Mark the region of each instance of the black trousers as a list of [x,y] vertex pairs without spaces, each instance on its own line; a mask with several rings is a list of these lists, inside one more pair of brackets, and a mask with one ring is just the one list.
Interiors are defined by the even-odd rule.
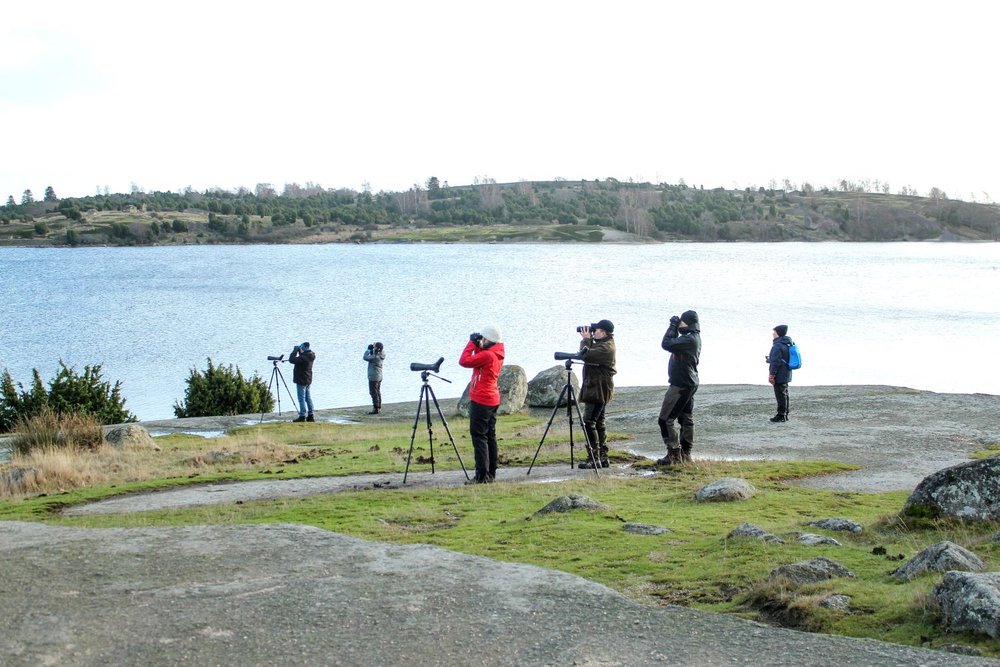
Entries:
[[605,416],[607,403],[585,403],[583,414],[584,426],[589,444],[588,450],[592,449],[595,459],[602,460],[607,459],[608,453],[606,442],[606,423]]
[[[686,452],[690,452],[694,443],[693,399],[698,387],[677,387],[670,385],[666,391],[658,419],[658,423],[663,441],[669,449],[681,448]],[[679,437],[674,425],[675,420],[680,426]]]
[[789,404],[788,383],[775,383],[773,386],[775,396],[777,403],[777,415],[782,416],[787,416]]
[[381,385],[381,381],[377,381],[369,380],[369,391],[374,409],[380,409],[382,402],[380,387]]
[[495,427],[497,410],[499,406],[487,406],[471,401],[469,408],[470,435],[474,449],[475,471],[475,478],[480,481],[495,477],[498,464],[498,450]]

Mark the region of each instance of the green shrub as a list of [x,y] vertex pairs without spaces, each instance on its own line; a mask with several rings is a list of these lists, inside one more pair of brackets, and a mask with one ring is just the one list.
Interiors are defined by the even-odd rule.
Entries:
[[62,449],[95,450],[104,443],[103,432],[100,422],[92,415],[81,413],[59,414],[45,406],[38,413],[27,418],[19,418],[14,428],[15,435],[11,440],[11,451],[23,456],[28,455],[32,450],[43,449]]
[[264,380],[256,373],[251,378],[245,378],[238,367],[220,365],[216,367],[209,357],[207,370],[203,372],[191,368],[183,403],[174,403],[174,413],[177,418],[260,413],[271,411],[274,401]]
[[47,409],[59,415],[81,414],[93,416],[100,424],[114,424],[135,421],[136,417],[124,407],[125,401],[121,394],[121,380],[112,385],[101,377],[101,364],[85,367],[81,375],[60,360],[59,369],[46,388],[37,369],[33,369],[33,380],[29,390],[25,390],[22,384],[15,383],[7,368],[0,379],[0,432],[10,432],[19,420],[29,419]]

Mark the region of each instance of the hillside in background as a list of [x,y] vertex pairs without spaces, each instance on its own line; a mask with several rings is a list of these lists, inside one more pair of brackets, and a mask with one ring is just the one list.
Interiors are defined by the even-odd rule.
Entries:
[[1000,240],[1000,206],[949,200],[942,193],[932,197],[839,190],[708,189],[676,185],[623,182],[617,180],[524,182],[500,184],[491,181],[465,186],[448,186],[431,177],[425,186],[402,192],[378,192],[324,189],[314,185],[286,185],[281,195],[265,183],[253,191],[139,192],[58,199],[50,186],[42,202],[33,202],[28,191],[21,205],[11,199],[0,210],[0,245],[39,246],[64,245],[141,245],[223,243],[303,243],[393,241],[599,241],[603,240],[664,241],[849,241]]

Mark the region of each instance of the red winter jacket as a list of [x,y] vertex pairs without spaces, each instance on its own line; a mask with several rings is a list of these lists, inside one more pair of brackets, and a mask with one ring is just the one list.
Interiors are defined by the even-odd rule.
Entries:
[[504,361],[505,351],[503,343],[497,343],[483,350],[470,340],[460,357],[459,362],[460,366],[473,369],[472,378],[470,384],[470,400],[485,406],[498,406],[501,401],[497,381]]

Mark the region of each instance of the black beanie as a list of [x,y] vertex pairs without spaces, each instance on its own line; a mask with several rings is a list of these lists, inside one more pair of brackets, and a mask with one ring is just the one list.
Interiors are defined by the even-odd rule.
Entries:
[[773,330],[777,333],[779,337],[783,337],[787,335],[788,327],[787,325],[782,324],[775,326]]
[[699,317],[697,312],[693,310],[688,310],[683,312],[680,317],[681,321],[690,326],[697,325],[699,322]]

